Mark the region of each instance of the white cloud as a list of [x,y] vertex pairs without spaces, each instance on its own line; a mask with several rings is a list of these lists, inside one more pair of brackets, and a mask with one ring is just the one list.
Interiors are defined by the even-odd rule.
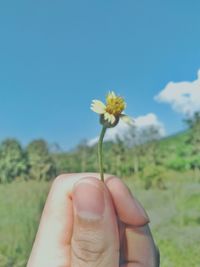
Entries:
[[[153,126],[157,128],[161,137],[165,135],[165,130],[164,126],[158,119],[156,115],[152,113],[148,113],[148,114],[134,118],[134,124],[137,129],[142,129],[147,128],[151,126]],[[119,124],[116,127],[108,129],[105,136],[104,140],[107,141],[115,141],[115,140],[117,136],[123,139],[124,136],[128,133],[129,129],[131,127],[121,120],[120,120]],[[96,138],[91,139],[88,141],[88,145],[93,145],[98,142],[98,137],[94,137]]]
[[136,127],[140,128],[139,129],[143,128],[147,128],[148,127],[153,126],[158,129],[160,136],[165,136],[166,132],[165,131],[164,124],[161,122],[159,120],[155,114],[153,113],[149,113],[146,115],[137,117],[135,120]]
[[195,113],[193,112],[200,111],[200,71],[199,69],[197,76],[197,80],[195,80],[191,82],[185,82],[187,81],[180,82],[174,83],[176,82],[169,82],[166,86],[155,98],[158,102],[162,102],[169,103],[175,111],[176,111],[185,115],[189,115],[190,116]]

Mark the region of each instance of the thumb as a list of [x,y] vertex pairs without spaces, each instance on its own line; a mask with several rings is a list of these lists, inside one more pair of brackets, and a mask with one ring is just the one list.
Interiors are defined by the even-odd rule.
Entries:
[[85,267],[108,267],[106,266],[114,267],[119,266],[119,237],[116,217],[110,195],[105,185],[98,179],[90,177],[82,179],[75,184],[72,197],[74,214],[74,222],[71,246],[72,252],[72,267],[80,266]]

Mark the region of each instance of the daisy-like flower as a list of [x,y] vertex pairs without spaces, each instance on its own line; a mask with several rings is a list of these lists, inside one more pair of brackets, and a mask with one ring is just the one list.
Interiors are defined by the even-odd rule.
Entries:
[[130,117],[123,113],[124,109],[126,108],[126,104],[125,100],[121,97],[116,95],[113,91],[112,91],[107,94],[106,98],[106,102],[105,104],[99,100],[93,100],[91,106],[92,110],[100,115],[100,123],[103,125],[98,144],[98,155],[100,174],[101,180],[104,181],[103,160],[102,149],[103,139],[107,128],[115,127],[118,123],[120,119],[121,119],[127,123],[132,125],[133,121]]
[[132,119],[128,116],[127,115],[122,113],[126,107],[126,103],[122,97],[118,96],[112,91],[107,94],[106,99],[106,104],[99,100],[93,100],[91,105],[91,109],[95,112],[99,114],[100,114],[100,120],[101,124],[102,124],[108,128],[113,127],[117,125],[119,121],[119,119],[121,119],[127,123],[132,125]]

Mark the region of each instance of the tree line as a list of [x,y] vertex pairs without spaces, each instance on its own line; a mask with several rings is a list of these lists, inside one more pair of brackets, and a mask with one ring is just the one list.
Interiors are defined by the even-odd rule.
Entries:
[[49,151],[48,144],[43,140],[35,140],[30,143],[26,148],[23,148],[18,140],[14,139],[7,139],[2,141],[0,145],[0,180],[2,183],[9,182],[19,179],[23,179],[28,180],[28,179],[43,180],[47,180],[51,179],[56,172],[55,164],[51,155]]
[[[200,177],[200,113],[195,113],[193,117],[185,120],[188,126],[186,131],[173,137],[161,139],[158,128],[153,126],[138,130],[136,127],[132,126],[123,138],[116,137],[115,142],[106,142],[104,145],[104,164],[105,172],[112,173],[121,177],[128,177],[133,176],[142,180],[145,187],[148,188],[155,185],[161,188],[165,187],[164,183],[166,171],[170,169],[178,171],[193,170],[196,176]],[[0,183],[4,183],[22,179],[27,180],[31,179],[38,180],[50,180],[60,173],[67,172],[98,172],[97,151],[96,145],[92,146],[88,146],[88,142],[84,140],[71,151],[67,152],[56,151],[52,151],[46,141],[41,139],[33,141],[23,148],[19,141],[15,139],[5,139],[0,144]]]

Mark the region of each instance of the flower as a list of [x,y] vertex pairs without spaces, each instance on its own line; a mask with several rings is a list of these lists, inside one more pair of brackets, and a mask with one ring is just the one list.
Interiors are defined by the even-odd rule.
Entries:
[[100,174],[101,180],[104,181],[104,177],[103,158],[103,150],[102,152],[103,141],[107,128],[109,128],[113,127],[117,125],[120,119],[124,121],[129,124],[133,124],[133,120],[130,117],[123,113],[123,112],[126,107],[126,103],[124,99],[120,96],[118,96],[112,91],[107,94],[106,98],[106,102],[105,104],[99,100],[93,100],[91,106],[92,110],[100,115],[100,122],[103,126],[99,137],[98,148],[98,158]]
[[117,125],[120,119],[129,124],[132,124],[133,120],[128,116],[127,115],[122,113],[126,107],[126,103],[124,99],[122,97],[118,96],[112,91],[107,94],[106,99],[106,104],[105,104],[99,100],[93,100],[91,105],[91,109],[95,112],[99,114],[100,114],[100,123],[109,128]]

